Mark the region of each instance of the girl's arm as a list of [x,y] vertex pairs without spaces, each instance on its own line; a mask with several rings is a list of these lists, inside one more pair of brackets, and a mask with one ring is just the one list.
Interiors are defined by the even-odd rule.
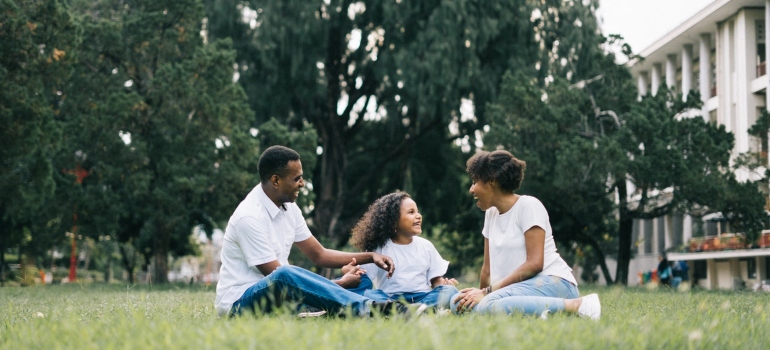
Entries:
[[434,289],[440,286],[445,285],[450,285],[455,286],[460,283],[454,278],[446,278],[442,276],[438,276],[440,277],[435,277],[430,281],[431,283],[431,288]]

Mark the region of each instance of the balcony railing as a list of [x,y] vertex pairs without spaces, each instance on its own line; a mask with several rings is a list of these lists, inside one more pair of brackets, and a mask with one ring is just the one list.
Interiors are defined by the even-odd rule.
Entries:
[[766,60],[765,62],[761,62],[757,67],[757,77],[759,77],[763,76],[767,73],[766,68]]

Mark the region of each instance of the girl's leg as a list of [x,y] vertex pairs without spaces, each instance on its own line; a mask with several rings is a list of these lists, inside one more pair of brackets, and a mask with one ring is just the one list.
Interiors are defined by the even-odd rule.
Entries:
[[431,307],[446,308],[450,308],[450,298],[459,292],[455,286],[447,285],[442,285],[435,288],[429,292],[424,294],[421,298],[416,299],[415,302],[423,303]]
[[363,296],[369,299],[373,300],[377,302],[385,302],[391,299],[390,298],[386,293],[379,289],[368,289],[364,291]]
[[565,310],[565,299],[573,299],[578,298],[579,294],[577,287],[564,279],[554,276],[538,276],[503,288],[487,295],[474,310],[482,313],[504,313],[509,314],[514,313],[533,314],[538,315],[547,310],[553,313]]

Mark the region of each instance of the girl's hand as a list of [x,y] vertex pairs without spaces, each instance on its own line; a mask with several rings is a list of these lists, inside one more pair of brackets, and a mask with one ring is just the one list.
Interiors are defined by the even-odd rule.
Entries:
[[479,304],[485,295],[481,289],[473,288],[466,288],[461,291],[457,298],[455,298],[454,302],[457,303],[457,312],[461,313],[469,311],[474,307]]
[[341,268],[341,272],[344,274],[349,274],[347,273],[353,272],[359,275],[365,273],[365,270],[361,268],[357,264],[357,262],[355,258],[353,258],[350,264],[345,265]]

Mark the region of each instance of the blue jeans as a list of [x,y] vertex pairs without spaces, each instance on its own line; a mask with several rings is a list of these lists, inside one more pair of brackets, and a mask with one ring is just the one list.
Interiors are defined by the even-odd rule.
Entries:
[[459,292],[456,287],[449,285],[443,285],[435,288],[428,292],[420,292],[398,293],[390,295],[387,294],[381,290],[369,290],[365,291],[364,296],[379,302],[384,302],[388,300],[396,301],[402,299],[409,303],[420,303],[425,304],[431,307],[446,308],[450,308],[450,298]]
[[459,292],[456,287],[449,285],[444,285],[436,287],[429,292],[417,292],[397,293],[390,295],[379,289],[373,289],[373,283],[369,277],[365,275],[361,275],[361,283],[355,288],[347,289],[377,302],[396,301],[403,299],[408,303],[420,303],[425,304],[431,307],[446,308],[450,308],[450,298]]
[[[537,315],[548,309],[552,314],[564,310],[564,300],[578,298],[579,294],[578,288],[570,282],[557,276],[539,275],[527,280],[504,287],[485,296],[479,304],[474,307],[471,311],[486,314],[504,313],[508,314],[517,313]],[[459,294],[451,298],[451,310],[456,313],[456,304],[454,300]]]
[[371,299],[347,290],[327,279],[310,271],[294,266],[281,266],[246,290],[239,300],[234,303],[231,308],[231,317],[239,315],[245,310],[253,311],[257,308],[263,312],[270,312],[282,306],[284,302],[301,303],[324,310],[331,314],[337,314],[349,307],[354,315],[369,315]]

